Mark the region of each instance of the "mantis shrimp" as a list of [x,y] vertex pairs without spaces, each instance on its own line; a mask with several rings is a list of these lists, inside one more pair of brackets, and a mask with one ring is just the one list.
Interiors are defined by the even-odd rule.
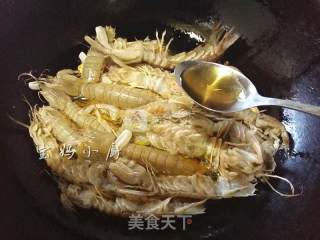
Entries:
[[106,58],[102,56],[86,56],[85,60],[83,64],[83,68],[82,71],[81,76],[84,81],[91,82],[100,82],[102,73],[105,66]]
[[74,204],[83,208],[94,208],[108,214],[122,216],[128,216],[134,213],[139,213],[147,216],[151,214],[155,215],[170,214],[199,214],[204,213],[203,205],[204,201],[194,202],[184,202],[176,200],[172,200],[170,197],[163,200],[156,200],[148,202],[143,203],[136,201],[130,200],[122,197],[118,197],[109,199],[102,196],[95,188],[69,184],[59,184],[62,192],[62,202],[70,209]]
[[102,119],[98,119],[87,113],[83,112],[81,108],[73,102],[71,101],[70,97],[63,92],[63,91],[46,87],[40,93],[48,102],[51,106],[65,113],[67,117],[68,117],[81,127],[91,129],[95,131],[101,132],[112,133],[113,129],[111,127],[108,122]]
[[58,79],[56,83],[58,87],[63,90],[69,95],[75,97],[79,96],[83,97],[92,101],[98,101],[96,102],[111,104],[118,107],[126,109],[127,108],[132,108],[144,105],[150,102],[155,101],[159,98],[157,95],[148,90],[131,88],[128,86],[117,84],[93,83],[89,83],[79,80],[75,81],[62,77],[62,79]]
[[[110,133],[105,135],[103,135],[92,133],[82,134],[70,120],[66,118],[66,116],[51,107],[41,107],[36,114],[37,117],[50,131],[55,138],[60,142],[72,147],[76,147],[76,153],[81,157],[86,157],[85,148],[87,147],[91,149],[96,149],[98,153],[96,154],[100,157],[106,158],[111,147],[111,145],[114,140],[114,135]],[[96,158],[93,154],[92,158]]]
[[207,169],[205,166],[200,164],[197,160],[184,158],[178,155],[172,155],[165,151],[158,149],[150,147],[134,144],[130,144],[122,150],[121,155],[122,155],[128,158],[136,161],[146,166],[150,165],[153,169],[162,173],[172,175],[191,175],[195,173],[203,173],[207,171]]
[[126,184],[135,185],[131,188],[138,190],[137,195],[159,196],[164,197],[173,196],[185,198],[200,199],[217,199],[227,197],[228,195],[237,193],[240,197],[243,194],[248,196],[254,194],[254,184],[247,182],[240,182],[244,180],[233,180],[231,181],[224,177],[219,176],[215,179],[209,176],[197,174],[186,176],[166,176],[168,175],[153,176],[148,174],[148,169],[133,161],[124,158],[120,158],[110,165],[110,171],[123,183],[115,182],[121,188],[125,188]]
[[194,129],[189,127],[167,121],[156,124],[151,125],[151,131],[147,133],[147,137],[153,146],[162,149],[166,150],[173,154],[179,153],[186,156],[191,157],[200,157],[206,154],[207,150],[209,146],[209,139],[206,135],[202,134]]
[[239,35],[233,32],[233,29],[229,30],[224,29],[221,24],[218,23],[213,25],[212,33],[207,42],[203,45],[201,45],[190,51],[172,55],[167,54],[170,42],[167,44],[164,51],[162,51],[162,46],[160,46],[158,51],[151,49],[145,47],[142,42],[136,42],[135,44],[129,45],[125,48],[115,48],[112,43],[109,43],[107,31],[101,27],[96,28],[96,41],[89,36],[85,36],[85,41],[89,43],[91,47],[107,56],[111,56],[116,58],[126,64],[140,63],[143,62],[156,66],[172,69],[177,64],[182,61],[191,60],[201,60],[216,61],[239,37]]
[[71,160],[66,157],[61,156],[59,147],[60,148],[59,144],[57,140],[53,135],[51,129],[45,123],[41,121],[38,113],[34,109],[33,116],[33,120],[29,128],[29,132],[34,142],[37,147],[37,151],[45,150],[45,155],[44,157],[49,167],[57,174],[67,180],[75,182],[79,184],[84,183],[99,184],[103,178],[103,172],[106,168],[106,166],[103,162],[99,161],[92,162],[89,160],[75,159]]
[[168,99],[172,93],[182,93],[182,90],[178,86],[175,81],[175,76],[167,71],[163,71],[157,68],[152,67],[147,65],[141,65],[134,68],[130,67],[125,67],[121,68],[117,67],[110,67],[108,72],[105,73],[102,77],[102,81],[107,83],[116,82],[126,84],[138,88],[147,89],[151,90],[160,95],[164,98]]
[[279,140],[279,136],[282,141],[282,146],[284,149],[288,149],[289,145],[289,138],[288,133],[285,128],[283,124],[273,117],[259,112],[260,111],[256,108],[252,108],[254,109],[250,109],[235,113],[228,113],[227,115],[242,121],[251,127],[254,126],[262,131],[263,131],[263,136],[268,135],[275,140]]

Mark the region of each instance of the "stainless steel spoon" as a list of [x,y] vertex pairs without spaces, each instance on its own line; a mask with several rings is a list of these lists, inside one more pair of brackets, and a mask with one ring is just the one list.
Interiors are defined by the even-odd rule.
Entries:
[[[241,111],[250,108],[260,106],[265,106],[269,105],[274,106],[280,106],[304,112],[318,116],[320,116],[320,107],[301,103],[290,100],[286,100],[266,97],[259,95],[256,88],[253,84],[248,78],[235,68],[216,63],[200,61],[186,61],[177,65],[174,70],[175,77],[177,82],[188,95],[198,104],[202,107],[208,110],[224,113]],[[183,72],[193,66],[198,65],[197,67],[208,67],[208,63],[212,68],[218,68],[224,72],[224,74],[230,74],[228,77],[232,76],[237,78],[241,85],[243,89],[243,93],[241,98],[226,106],[220,107],[214,107],[205,105],[200,103],[191,96],[190,92],[184,87],[183,82]],[[200,73],[198,80],[196,81],[201,81],[202,77]]]

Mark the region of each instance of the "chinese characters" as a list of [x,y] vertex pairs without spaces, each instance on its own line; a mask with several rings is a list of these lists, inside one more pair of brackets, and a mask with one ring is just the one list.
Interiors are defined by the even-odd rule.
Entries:
[[184,232],[186,230],[186,226],[191,224],[192,220],[191,215],[162,215],[161,218],[158,217],[152,214],[146,217],[141,216],[143,215],[137,214],[133,214],[129,217],[128,226],[128,230],[164,230],[168,229],[175,230],[180,227],[181,227]]

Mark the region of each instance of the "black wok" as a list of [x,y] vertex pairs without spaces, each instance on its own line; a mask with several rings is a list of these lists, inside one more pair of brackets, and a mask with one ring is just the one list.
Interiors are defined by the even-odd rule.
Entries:
[[[282,198],[261,183],[256,197],[207,202],[207,214],[193,217],[193,222],[185,231],[179,230],[157,231],[128,231],[127,219],[105,216],[93,211],[78,210],[74,213],[67,212],[60,203],[59,194],[54,177],[48,173],[44,162],[39,161],[26,129],[11,122],[6,115],[9,114],[20,121],[27,122],[28,106],[22,100],[23,94],[32,104],[39,103],[37,95],[28,91],[23,82],[17,80],[18,74],[32,70],[39,74],[47,68],[50,74],[62,68],[74,68],[77,64],[77,53],[86,49],[81,38],[88,33],[93,34],[95,25],[110,24],[117,27],[120,36],[131,38],[143,38],[147,35],[152,36],[157,28],[160,32],[167,27],[168,37],[176,37],[171,49],[178,51],[191,49],[197,42],[186,34],[173,29],[169,23],[180,22],[193,24],[197,21],[207,21],[212,15],[226,24],[234,26],[242,35],[242,39],[227,52],[223,60],[227,60],[240,69],[254,82],[261,94],[274,97],[295,99],[305,103],[320,105],[320,2],[315,0],[296,1],[284,0],[273,1],[263,0],[171,1],[131,1],[127,0],[69,1],[1,0],[0,5],[0,40],[1,91],[0,98],[1,118],[1,138],[2,154],[0,171],[1,181],[0,203],[1,209],[0,234],[3,239],[86,239],[90,238],[105,239],[199,239],[320,239],[320,189],[317,185],[320,181],[320,119],[312,116],[290,110],[277,108],[267,108],[268,113],[282,120],[292,137],[291,149],[288,154],[281,152],[277,153],[278,174],[291,180],[301,195],[293,198]],[[286,186],[283,182],[272,181],[278,190],[287,191]]]

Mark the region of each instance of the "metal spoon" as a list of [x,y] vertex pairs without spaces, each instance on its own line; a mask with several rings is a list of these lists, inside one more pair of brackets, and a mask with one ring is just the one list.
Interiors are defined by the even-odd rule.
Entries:
[[[175,77],[177,82],[188,95],[198,104],[202,107],[208,110],[224,113],[241,111],[252,107],[272,105],[273,106],[280,106],[304,112],[318,116],[320,116],[320,107],[301,103],[290,100],[286,100],[266,97],[259,95],[256,88],[253,84],[248,78],[235,68],[216,63],[200,61],[186,61],[177,65],[174,70]],[[227,77],[236,77],[242,86],[243,92],[242,96],[231,104],[226,105],[221,107],[214,106],[214,107],[201,103],[194,98],[186,88],[183,83],[183,73],[188,69],[193,66],[197,65],[197,67],[204,67],[208,68],[208,63],[215,70],[222,70],[223,74],[226,74]],[[199,81],[205,77],[198,74],[196,80]]]

